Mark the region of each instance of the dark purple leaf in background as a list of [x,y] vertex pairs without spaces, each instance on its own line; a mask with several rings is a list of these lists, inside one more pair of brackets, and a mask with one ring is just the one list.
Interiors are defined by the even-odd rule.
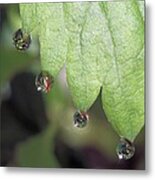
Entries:
[[21,73],[14,77],[10,83],[11,90],[11,94],[9,98],[10,99],[4,100],[2,101],[1,106],[1,166],[5,166],[13,159],[15,147],[19,142],[23,141],[29,137],[38,133],[42,131],[46,126],[48,122],[45,112],[45,109],[43,99],[41,93],[37,92],[36,89],[34,82],[35,80],[35,76],[31,73]]

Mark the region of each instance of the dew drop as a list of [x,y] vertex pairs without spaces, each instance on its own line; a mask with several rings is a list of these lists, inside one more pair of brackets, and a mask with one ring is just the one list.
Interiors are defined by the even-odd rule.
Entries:
[[117,146],[116,151],[119,159],[121,160],[124,159],[122,160],[127,160],[133,157],[135,153],[135,148],[132,142],[131,142],[127,139],[126,138],[122,138],[121,137],[120,142]]
[[87,113],[85,112],[84,112],[79,111],[75,112],[73,119],[74,123],[74,126],[80,128],[84,128],[86,126],[89,119],[89,117]]
[[46,93],[50,91],[51,87],[54,82],[54,80],[53,76],[52,76],[46,71],[42,71],[37,77],[36,75],[35,84],[36,86],[38,91],[45,92]]
[[31,43],[31,38],[29,34],[22,31],[22,29],[18,29],[14,34],[13,37],[13,41],[15,46],[17,50],[24,51],[28,49]]

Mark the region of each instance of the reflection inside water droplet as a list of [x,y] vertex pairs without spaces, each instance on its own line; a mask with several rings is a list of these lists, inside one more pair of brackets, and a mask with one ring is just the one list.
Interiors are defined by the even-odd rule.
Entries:
[[23,51],[29,48],[29,47],[31,43],[31,38],[29,34],[23,32],[22,29],[19,29],[14,33],[13,37],[13,41],[15,46],[17,50]]
[[80,128],[82,128],[86,126],[89,119],[89,117],[87,113],[85,112],[84,112],[79,111],[75,112],[73,119],[74,123],[74,126]]
[[135,152],[135,148],[132,142],[131,143],[128,139],[124,138],[122,138],[121,137],[120,142],[117,146],[116,150],[118,157],[121,161],[121,159],[127,160],[133,157],[133,156]]
[[38,76],[36,76],[35,84],[37,88],[37,91],[41,91],[46,93],[50,91],[51,87],[54,82],[54,78],[46,71],[41,72]]

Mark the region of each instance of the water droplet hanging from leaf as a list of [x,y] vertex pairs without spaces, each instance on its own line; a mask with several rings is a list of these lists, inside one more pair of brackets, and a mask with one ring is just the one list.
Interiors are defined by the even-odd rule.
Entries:
[[116,150],[117,154],[119,159],[122,159],[127,160],[133,157],[135,153],[135,148],[132,142],[131,143],[128,139],[124,138],[122,138],[121,137],[120,142],[117,147]]
[[88,114],[85,112],[78,111],[76,112],[75,112],[73,120],[74,122],[74,126],[79,128],[83,128],[87,125],[89,118]]
[[17,50],[24,51],[28,49],[31,43],[31,36],[27,33],[22,31],[24,30],[21,29],[19,29],[14,33],[13,38],[13,42]]
[[54,79],[53,76],[51,76],[47,71],[43,71],[37,76],[36,77],[35,84],[37,88],[38,91],[41,91],[47,93],[49,92],[51,88],[53,83],[54,83]]

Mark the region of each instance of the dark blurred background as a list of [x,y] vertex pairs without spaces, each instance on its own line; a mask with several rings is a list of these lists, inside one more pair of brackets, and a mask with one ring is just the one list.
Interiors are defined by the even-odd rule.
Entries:
[[83,129],[78,129],[73,126],[73,115],[76,110],[73,105],[69,91],[66,82],[65,69],[63,68],[52,89],[50,93],[46,94],[42,94],[36,91],[36,88],[34,83],[36,74],[37,74],[41,71],[40,67],[38,39],[34,33],[31,47],[25,52],[20,52],[15,49],[12,40],[12,36],[15,31],[21,27],[18,4],[4,4],[0,6],[0,118],[1,122],[0,126],[1,130],[1,137],[0,141],[1,145],[1,166],[31,167],[78,168],[111,169],[134,169],[141,170],[145,169],[145,134],[143,129],[134,141],[136,150],[134,157],[127,161],[119,160],[116,154],[116,147],[119,141],[119,137],[114,131],[106,119],[106,117],[101,107],[100,94],[92,107],[89,111],[90,120],[88,126]]

